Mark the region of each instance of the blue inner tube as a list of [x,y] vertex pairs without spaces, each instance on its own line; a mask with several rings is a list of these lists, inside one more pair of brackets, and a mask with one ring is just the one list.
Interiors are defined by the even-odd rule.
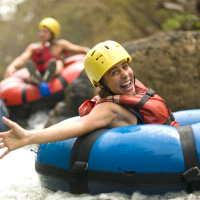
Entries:
[[[101,129],[80,137],[66,140],[54,143],[42,144],[38,150],[36,160],[36,170],[40,176],[42,185],[53,190],[62,190],[77,194],[84,193],[96,194],[104,192],[112,192],[116,191],[131,194],[134,190],[146,193],[153,193],[155,192],[160,194],[176,190],[184,190],[190,192],[193,190],[199,190],[196,185],[190,184],[191,180],[198,183],[198,178],[196,172],[198,172],[195,167],[199,168],[200,146],[200,110],[189,110],[174,113],[176,120],[183,126],[179,128],[163,125],[137,125],[114,128],[109,130]],[[67,120],[74,120],[79,117],[75,117]]]

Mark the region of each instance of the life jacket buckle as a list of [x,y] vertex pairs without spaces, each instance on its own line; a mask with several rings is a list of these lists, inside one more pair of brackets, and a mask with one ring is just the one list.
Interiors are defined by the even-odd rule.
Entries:
[[73,166],[72,169],[72,171],[78,173],[82,173],[88,169],[88,163],[80,161],[76,161]]
[[155,95],[156,93],[153,89],[149,88],[146,92],[146,96],[147,95],[151,97]]

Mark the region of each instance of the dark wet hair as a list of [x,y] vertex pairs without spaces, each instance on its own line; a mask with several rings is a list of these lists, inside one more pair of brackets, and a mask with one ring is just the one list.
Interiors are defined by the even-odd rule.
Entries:
[[103,87],[104,88],[98,87],[97,87],[95,91],[95,95],[99,95],[101,97],[99,98],[104,98],[111,95],[115,95],[106,85],[103,80],[103,77],[102,77],[99,82]]

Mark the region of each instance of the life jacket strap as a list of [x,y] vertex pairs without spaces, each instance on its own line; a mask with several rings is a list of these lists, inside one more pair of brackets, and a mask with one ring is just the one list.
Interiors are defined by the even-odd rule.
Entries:
[[139,111],[142,107],[148,100],[151,96],[152,98],[156,93],[153,89],[149,88],[146,92],[146,93],[141,99],[134,107],[135,109]]
[[170,125],[171,123],[171,122],[175,121],[175,118],[173,114],[171,113],[170,112],[168,119],[165,123],[165,125]]

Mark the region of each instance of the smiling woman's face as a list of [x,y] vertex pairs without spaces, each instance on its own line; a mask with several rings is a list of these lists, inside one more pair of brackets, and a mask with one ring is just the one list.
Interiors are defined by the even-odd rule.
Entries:
[[46,27],[42,27],[39,31],[39,35],[40,39],[42,42],[46,42],[52,40],[52,34],[48,28]]
[[104,74],[103,79],[104,84],[115,94],[118,95],[135,95],[134,78],[133,72],[127,61],[124,60],[116,64],[109,70]]

